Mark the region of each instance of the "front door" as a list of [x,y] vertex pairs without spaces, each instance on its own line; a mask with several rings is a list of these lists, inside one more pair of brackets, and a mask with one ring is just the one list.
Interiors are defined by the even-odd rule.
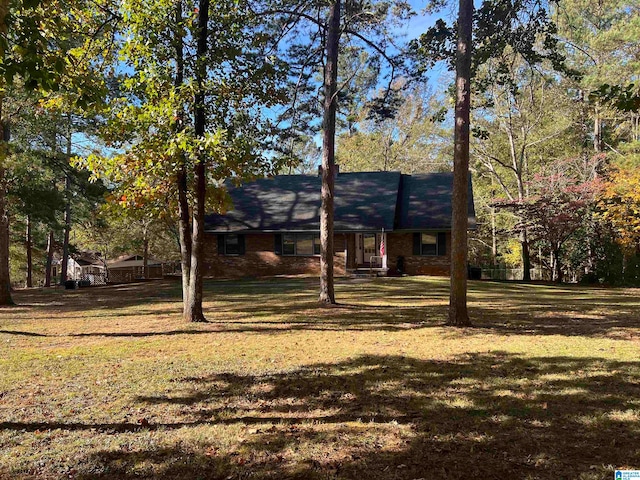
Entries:
[[358,265],[369,265],[370,263],[371,256],[375,256],[379,255],[379,250],[380,234],[372,233],[364,233],[360,234],[356,234],[356,243],[357,251],[356,260]]

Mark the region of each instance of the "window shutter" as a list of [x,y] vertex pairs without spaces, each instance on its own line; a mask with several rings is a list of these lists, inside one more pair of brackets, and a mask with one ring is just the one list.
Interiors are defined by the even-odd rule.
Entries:
[[282,235],[280,234],[275,234],[274,237],[274,251],[276,255],[282,255]]
[[421,255],[421,236],[420,232],[417,232],[413,233],[413,255]]
[[437,255],[440,256],[446,256],[447,252],[447,246],[446,233],[444,232],[439,232],[437,235]]
[[245,245],[245,235],[238,235],[238,243],[239,255],[244,255],[246,250]]
[[225,235],[223,234],[218,234],[217,237],[217,247],[218,255],[224,255],[225,253]]

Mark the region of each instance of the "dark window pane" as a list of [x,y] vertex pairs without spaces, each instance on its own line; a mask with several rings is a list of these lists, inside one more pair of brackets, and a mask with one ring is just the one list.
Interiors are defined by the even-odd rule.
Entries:
[[240,253],[239,246],[239,240],[238,235],[232,234],[234,235],[226,235],[225,240],[225,254],[230,255],[236,255]]
[[295,253],[295,236],[290,234],[288,235],[286,234],[282,236],[283,240],[283,249],[282,251],[283,255],[294,255]]
[[421,254],[424,255],[436,255],[437,251],[436,250],[436,245],[427,244],[423,244],[422,247]]
[[314,236],[314,254],[316,255],[320,255],[321,251],[320,237],[318,236]]

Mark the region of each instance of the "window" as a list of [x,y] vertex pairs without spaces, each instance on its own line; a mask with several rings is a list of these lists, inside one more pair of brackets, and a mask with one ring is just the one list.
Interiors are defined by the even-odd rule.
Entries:
[[447,256],[447,236],[446,232],[415,232],[413,235],[413,256]]
[[435,234],[425,233],[421,233],[421,250],[420,248],[421,255],[437,255],[437,237]]
[[218,237],[218,255],[243,255],[245,252],[245,248],[244,235],[236,234],[219,234]]
[[320,240],[318,235],[314,234],[282,234],[282,255],[299,256],[311,256],[320,254]]
[[295,255],[295,235],[289,234],[285,234],[287,235],[283,235],[283,239],[282,252],[283,255]]
[[236,255],[240,254],[239,239],[238,235],[235,234],[225,235],[225,255]]

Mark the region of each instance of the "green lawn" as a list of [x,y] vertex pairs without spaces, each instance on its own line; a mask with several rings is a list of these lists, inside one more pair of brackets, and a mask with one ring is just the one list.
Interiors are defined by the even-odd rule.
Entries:
[[338,282],[336,292],[341,306],[321,309],[316,303],[317,279],[301,278],[206,283],[205,310],[210,323],[187,325],[180,320],[179,284],[170,282],[68,291],[60,290],[16,292],[17,307],[0,309],[0,478],[94,479],[173,478],[232,479],[612,479],[614,468],[640,468],[640,290],[470,282],[469,310],[476,326],[468,329],[443,328],[448,303],[446,279],[414,277]]

